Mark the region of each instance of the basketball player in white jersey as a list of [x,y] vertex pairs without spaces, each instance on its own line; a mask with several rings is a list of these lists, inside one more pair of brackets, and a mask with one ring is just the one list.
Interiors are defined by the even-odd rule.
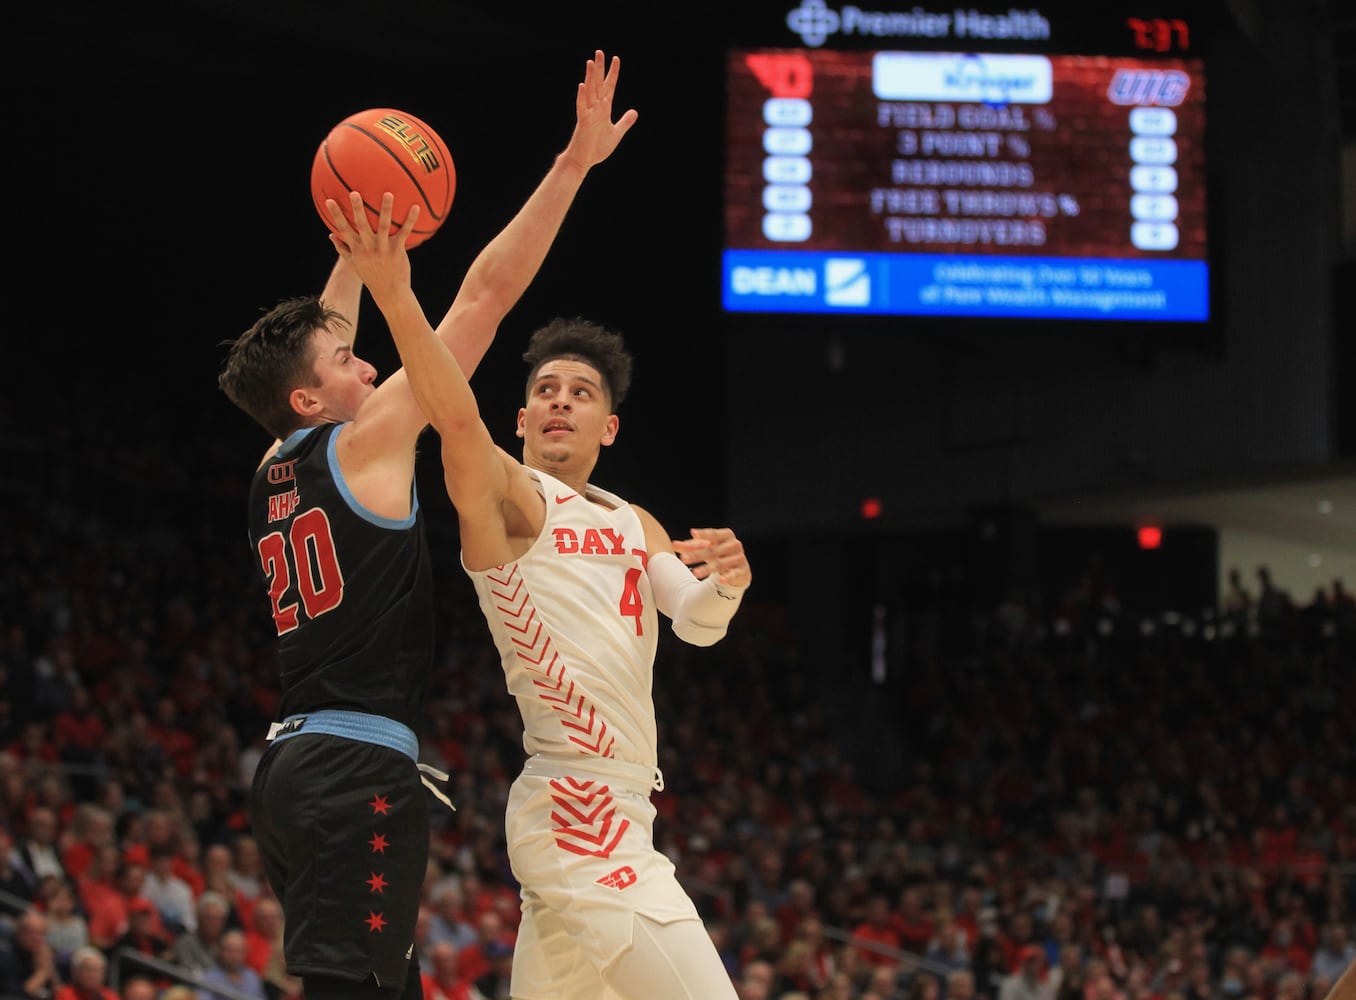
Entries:
[[[742,544],[729,528],[695,529],[689,539],[674,541],[650,513],[589,483],[603,446],[612,444],[620,427],[616,411],[629,386],[631,361],[618,336],[584,320],[555,321],[534,334],[524,359],[531,365],[526,401],[516,420],[524,451],[521,462],[495,446],[464,375],[431,329],[411,288],[404,245],[418,212],[414,211],[394,238],[377,237],[360,211],[356,232],[334,206],[336,245],[362,277],[391,329],[417,399],[441,438],[445,481],[459,518],[463,565],[473,581],[523,720],[527,760],[509,795],[506,824],[509,859],[522,888],[523,914],[513,960],[511,995],[514,999],[733,1000],[737,994],[691,900],[675,878],[673,865],[653,844],[651,791],[662,788],[651,687],[659,611],[684,641],[706,646],[722,638],[752,576]],[[392,201],[388,195],[375,233],[387,233]]]

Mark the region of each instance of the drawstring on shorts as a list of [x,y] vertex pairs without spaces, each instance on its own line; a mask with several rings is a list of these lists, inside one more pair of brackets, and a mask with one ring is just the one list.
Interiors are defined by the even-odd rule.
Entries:
[[382,716],[366,713],[332,709],[291,716],[270,726],[266,739],[270,742],[277,742],[304,733],[325,734],[386,747],[401,753],[415,763],[422,784],[440,801],[450,809],[456,811],[448,795],[435,785],[434,781],[445,783],[449,780],[449,774],[429,764],[418,761],[418,740],[413,731],[403,724]]

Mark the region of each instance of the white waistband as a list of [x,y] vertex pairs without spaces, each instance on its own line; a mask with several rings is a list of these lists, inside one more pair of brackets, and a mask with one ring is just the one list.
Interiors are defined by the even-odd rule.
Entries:
[[580,775],[587,775],[606,779],[627,790],[642,794],[664,790],[664,778],[661,769],[610,758],[579,755],[556,755],[536,754],[525,760],[522,773],[554,777],[574,777]]

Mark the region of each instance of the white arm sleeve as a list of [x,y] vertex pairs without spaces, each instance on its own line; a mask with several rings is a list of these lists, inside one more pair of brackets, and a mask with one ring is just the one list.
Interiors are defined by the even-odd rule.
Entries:
[[671,618],[674,633],[685,642],[699,646],[710,646],[724,637],[729,623],[740,605],[745,588],[734,588],[717,582],[714,574],[704,580],[698,580],[674,553],[662,552],[650,557],[646,566],[658,610]]

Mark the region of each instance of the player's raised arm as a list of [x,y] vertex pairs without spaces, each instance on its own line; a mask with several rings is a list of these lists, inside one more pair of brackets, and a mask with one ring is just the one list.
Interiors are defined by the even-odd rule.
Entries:
[[503,472],[498,450],[481,418],[476,400],[465,375],[448,348],[431,327],[410,285],[410,263],[405,243],[418,218],[419,208],[414,205],[398,232],[388,237],[394,200],[390,192],[383,195],[379,221],[375,232],[361,210],[361,195],[352,194],[355,223],[351,225],[334,200],[327,202],[337,231],[332,238],[339,252],[361,278],[389,326],[402,362],[403,376],[425,417],[447,444],[456,441],[458,465],[466,476],[480,481],[483,477],[502,478]]
[[454,432],[460,423],[479,419],[477,404],[465,376],[444,343],[434,333],[412,289],[410,266],[406,242],[419,216],[419,207],[414,205],[397,233],[388,236],[394,200],[390,192],[383,194],[377,230],[373,230],[361,208],[362,196],[355,192],[351,194],[355,221],[351,225],[334,200],[327,201],[337,230],[332,239],[342,259],[359,275],[387,322],[400,355],[405,378],[426,419],[440,432]]
[[[525,204],[473,262],[450,309],[436,330],[469,378],[496,333],[499,323],[520,297],[537,272],[589,168],[609,156],[638,117],[632,109],[613,122],[612,103],[620,61],[614,58],[609,69],[600,50],[585,66],[584,80],[576,86],[576,123],[569,142]],[[390,480],[389,466],[412,459],[417,438],[427,424],[450,420],[449,411],[463,412],[455,400],[443,405],[426,395],[417,403],[408,381],[410,373],[407,366],[386,379],[364,406],[340,444],[340,460],[351,485],[365,486]],[[343,254],[344,240],[357,234],[355,223],[375,238],[367,212],[355,207],[351,220],[331,198],[325,208],[331,215],[332,240]],[[405,367],[412,363],[399,343]],[[419,391],[431,391],[428,382]]]
[[577,85],[575,102],[576,122],[568,143],[523,206],[500,233],[480,253],[468,271],[449,310],[436,329],[469,377],[489,346],[500,322],[522,295],[542,264],[589,169],[609,157],[638,118],[638,111],[629,109],[613,122],[613,101],[621,64],[615,55],[609,65],[599,49],[587,63],[583,81]]
[[321,300],[326,307],[336,310],[343,316],[346,324],[336,324],[336,333],[351,346],[355,343],[363,284],[361,280],[348,263],[341,257],[336,260],[326,284],[321,293]]

